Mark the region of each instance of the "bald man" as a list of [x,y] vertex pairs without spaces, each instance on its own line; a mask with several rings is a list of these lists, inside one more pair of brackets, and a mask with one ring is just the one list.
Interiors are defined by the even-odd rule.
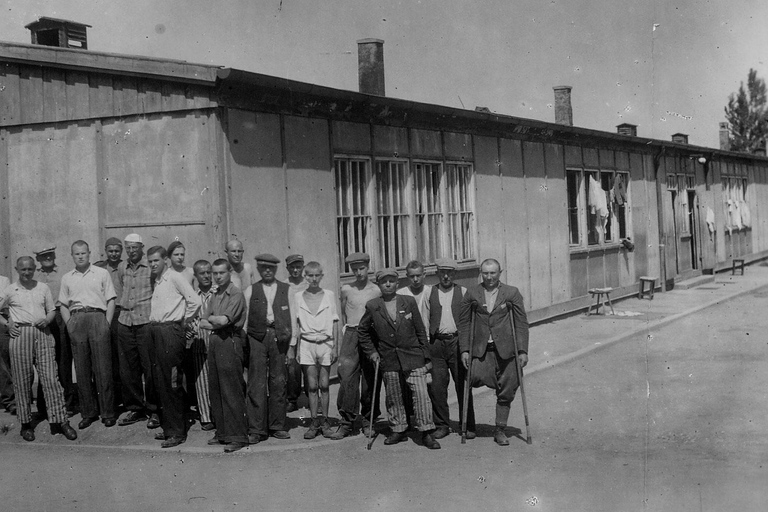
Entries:
[[231,240],[225,244],[225,251],[231,268],[230,272],[231,276],[231,282],[243,292],[251,286],[256,281],[252,267],[249,263],[243,261],[244,253],[243,244],[238,240]]

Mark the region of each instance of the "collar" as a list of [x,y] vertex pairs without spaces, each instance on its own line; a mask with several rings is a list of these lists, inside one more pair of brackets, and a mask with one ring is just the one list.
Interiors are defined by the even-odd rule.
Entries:
[[88,268],[83,272],[80,271],[76,268],[75,267],[72,271],[73,274],[80,274],[84,275],[90,272],[92,268],[93,264],[89,263]]
[[[222,289],[220,287],[219,289],[217,285],[212,285],[211,291],[215,294],[217,295],[221,295],[225,294],[230,295],[232,294],[232,289],[235,285],[230,281],[226,287]],[[216,286],[216,290],[214,292],[214,286]]]
[[148,267],[148,262],[146,256],[147,255],[143,255],[141,259],[139,261],[134,264],[130,259],[126,260],[127,264],[127,266],[132,268],[141,266]]

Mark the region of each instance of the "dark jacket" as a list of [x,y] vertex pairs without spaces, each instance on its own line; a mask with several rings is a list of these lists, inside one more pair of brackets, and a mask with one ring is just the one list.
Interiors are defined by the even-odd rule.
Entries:
[[397,308],[397,320],[393,322],[388,313],[383,298],[377,298],[368,302],[365,307],[365,312],[357,328],[359,345],[368,357],[378,350],[381,359],[381,371],[409,371],[426,366],[430,361],[428,341],[424,325],[416,301],[412,297],[397,295],[395,299]]
[[[436,285],[432,287],[429,299],[430,309],[430,336],[434,336],[439,331],[440,323],[442,316],[442,307],[440,303],[438,292],[440,286]],[[465,289],[461,285],[454,284],[453,288],[454,292],[452,297],[451,306],[451,311],[458,330],[460,314],[460,307]]]
[[[267,330],[267,300],[261,280],[252,285],[252,290],[249,308],[247,331],[248,336],[252,337],[258,341],[263,341]],[[276,280],[277,289],[273,303],[274,329],[278,342],[283,343],[290,342],[292,331],[291,313],[289,305],[289,285]]]
[[[516,287],[500,284],[498,293],[493,310],[489,312],[485,305],[485,289],[479,284],[468,289],[462,301],[459,323],[459,342],[460,352],[470,352],[470,322],[474,305],[475,316],[474,337],[472,349],[472,357],[482,357],[485,352],[489,336],[493,338],[498,355],[505,360],[514,357],[511,318],[514,322],[515,329],[514,334],[518,352],[527,354],[529,337],[527,316],[525,312],[522,295]],[[512,313],[510,318],[510,309]]]

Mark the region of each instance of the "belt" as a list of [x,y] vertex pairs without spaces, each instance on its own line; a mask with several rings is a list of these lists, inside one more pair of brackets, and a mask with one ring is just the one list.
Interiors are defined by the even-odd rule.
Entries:
[[433,335],[433,338],[439,340],[450,340],[455,338],[458,337],[458,333],[453,333],[449,334],[443,333],[437,333]]
[[490,351],[494,351],[496,350],[496,346],[494,342],[489,342],[488,344],[487,342],[486,350]]
[[87,307],[84,307],[76,309],[70,311],[71,314],[80,313],[92,313],[94,312],[105,313],[105,311],[101,309],[97,308]]
[[149,321],[150,325],[157,326],[177,325],[181,325],[183,321],[179,320],[181,321],[163,321],[165,322]]
[[33,327],[33,324],[31,323],[15,323],[14,325],[17,327]]
[[275,327],[275,323],[273,322],[268,324],[267,323],[266,328],[269,328],[274,329]]
[[317,344],[320,344],[325,343],[332,340],[332,337],[327,337],[323,339],[316,340],[308,338],[302,335],[301,338],[302,341],[305,341]]

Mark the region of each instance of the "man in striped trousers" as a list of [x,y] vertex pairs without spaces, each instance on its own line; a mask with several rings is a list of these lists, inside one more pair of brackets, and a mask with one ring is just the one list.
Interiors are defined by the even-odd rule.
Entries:
[[391,431],[384,443],[389,446],[407,439],[408,418],[404,404],[401,376],[411,391],[416,427],[422,432],[423,445],[430,449],[440,449],[440,445],[433,436],[435,428],[432,415],[432,406],[428,391],[428,385],[431,381],[431,363],[426,331],[415,299],[409,296],[397,295],[398,275],[396,269],[385,269],[377,272],[377,282],[382,296],[371,300],[365,306],[365,312],[358,326],[358,338],[360,347],[374,364],[380,365],[386,390],[386,404]]
[[[211,415],[211,411],[209,387],[209,368],[207,357],[209,345],[210,329],[201,329],[199,319],[195,323],[195,331],[191,346],[194,370],[194,381],[197,398],[197,404],[202,430],[209,431],[215,428]],[[196,291],[201,301],[201,312],[207,310],[208,302],[216,290],[212,285],[212,264],[206,260],[199,260],[193,266],[194,274],[197,285]]]
[[21,423],[21,435],[25,441],[34,441],[35,435],[32,427],[31,398],[34,375],[33,364],[36,368],[45,394],[48,399],[48,413],[51,435],[64,434],[68,440],[77,440],[77,433],[68,423],[64,402],[64,390],[59,382],[55,354],[55,343],[48,326],[55,316],[55,305],[52,294],[48,286],[33,279],[36,266],[34,259],[28,256],[22,256],[17,260],[16,268],[19,278],[17,282],[0,292],[0,309],[8,306],[10,321],[0,316],[0,323],[7,325],[10,335],[9,348],[15,394],[17,399],[18,417]]

